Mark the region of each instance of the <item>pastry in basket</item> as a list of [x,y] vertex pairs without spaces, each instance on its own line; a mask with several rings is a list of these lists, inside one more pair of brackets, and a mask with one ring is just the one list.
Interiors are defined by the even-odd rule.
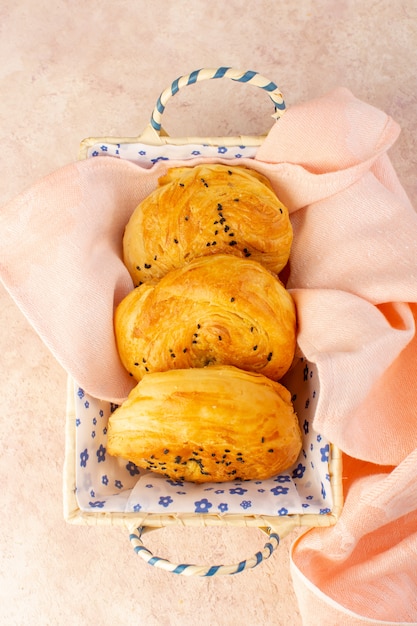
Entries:
[[297,417],[294,412],[289,391],[279,383],[272,381],[260,374],[249,373],[230,366],[213,367],[187,370],[174,370],[146,375],[131,392],[127,400],[113,412],[109,419],[107,451],[111,455],[131,461],[139,467],[156,472],[174,480],[198,482],[221,482],[240,479],[266,479],[287,469],[296,461],[302,446],[301,434]]
[[156,283],[146,283],[136,288],[123,299],[115,311],[114,327],[120,359],[128,372],[138,381],[148,372],[200,367],[225,364],[260,373],[274,380],[279,380],[289,368],[293,360],[296,340],[296,312],[292,298],[278,278],[257,262],[228,255],[220,254],[196,259],[181,268],[171,271]]
[[193,167],[173,168],[164,176],[159,179],[159,187],[148,196],[135,210],[126,226],[123,241],[124,262],[136,286],[151,279],[158,279],[173,269],[181,266],[193,258],[218,253],[226,253],[258,261],[277,275],[287,263],[292,242],[292,229],[287,208],[277,198],[268,180],[256,171],[238,166],[231,167],[219,164],[207,164]]

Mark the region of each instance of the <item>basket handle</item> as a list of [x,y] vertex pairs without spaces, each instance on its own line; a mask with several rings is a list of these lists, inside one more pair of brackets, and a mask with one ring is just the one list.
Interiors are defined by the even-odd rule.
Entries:
[[279,544],[280,539],[278,534],[270,528],[264,530],[268,535],[269,539],[265,544],[263,548],[250,558],[231,565],[216,565],[212,566],[188,564],[175,564],[167,560],[154,555],[151,551],[144,546],[141,538],[144,533],[157,529],[152,527],[139,526],[130,532],[129,538],[133,546],[135,552],[145,560],[148,564],[175,574],[190,576],[211,577],[211,576],[236,574],[255,567],[270,557]]
[[153,129],[159,134],[161,130],[161,119],[167,103],[170,97],[174,95],[181,89],[187,86],[203,80],[226,78],[242,83],[246,83],[254,85],[266,91],[275,106],[275,113],[271,116],[276,119],[282,116],[286,109],[286,106],[281,92],[276,84],[253,71],[242,71],[229,67],[220,67],[215,69],[205,68],[193,71],[190,74],[182,76],[173,81],[170,87],[164,90],[159,97],[152,113],[150,123]]

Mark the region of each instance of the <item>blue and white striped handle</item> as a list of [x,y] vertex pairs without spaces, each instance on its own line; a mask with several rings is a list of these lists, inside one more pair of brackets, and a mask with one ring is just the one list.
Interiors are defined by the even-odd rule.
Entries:
[[194,71],[187,75],[182,76],[173,81],[170,87],[164,90],[159,97],[151,117],[151,125],[158,134],[161,129],[161,119],[167,103],[170,97],[174,95],[181,89],[187,86],[203,80],[226,78],[242,83],[251,84],[266,91],[273,103],[275,108],[275,113],[271,116],[277,119],[282,116],[286,109],[284,98],[277,85],[254,71],[242,71],[229,67],[222,67],[213,69],[205,68]]
[[151,551],[144,546],[141,537],[144,532],[152,530],[152,528],[140,526],[129,534],[129,538],[134,548],[134,551],[144,559],[148,564],[175,574],[190,576],[210,577],[220,575],[229,575],[236,574],[255,567],[270,557],[273,552],[279,545],[279,536],[268,528],[269,541],[265,544],[263,549],[250,558],[242,561],[236,564],[228,565],[201,566],[192,564],[175,564],[165,559],[153,555]]

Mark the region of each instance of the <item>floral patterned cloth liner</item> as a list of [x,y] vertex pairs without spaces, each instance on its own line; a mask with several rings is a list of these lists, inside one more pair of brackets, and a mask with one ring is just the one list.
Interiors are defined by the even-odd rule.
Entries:
[[315,367],[303,358],[298,358],[292,369],[281,382],[291,391],[295,409],[299,418],[303,439],[303,448],[296,462],[288,471],[263,481],[239,481],[227,483],[210,483],[198,484],[169,480],[162,476],[140,469],[132,462],[111,457],[106,451],[106,436],[108,419],[115,406],[87,395],[81,388],[75,386],[76,400],[76,495],[80,509],[84,511],[98,510],[107,512],[176,513],[245,514],[279,516],[308,513],[327,514],[332,510],[332,497],[329,472],[329,442],[311,427],[318,395],[318,380]]
[[[140,469],[132,462],[111,457],[106,451],[106,435],[109,416],[116,406],[88,395],[79,387],[75,387],[76,401],[76,495],[80,509],[84,511],[99,510],[107,512],[180,513],[241,514],[283,516],[290,514],[327,514],[333,509],[329,470],[329,442],[313,430],[312,423],[318,395],[318,380],[315,366],[300,358],[282,382],[291,392],[303,435],[303,448],[295,464],[286,472],[263,481],[238,481],[227,483],[205,483],[200,485],[183,481],[173,481],[151,472]],[[159,160],[183,160],[205,157],[229,158],[254,157],[259,147],[242,146],[178,145],[153,146],[137,143],[123,143],[99,142],[88,149],[87,157],[110,156],[129,160],[148,170]]]
[[198,158],[216,158],[228,159],[253,158],[258,150],[259,146],[212,146],[207,144],[167,145],[163,145],[163,155],[161,155],[161,146],[146,145],[141,143],[117,143],[99,142],[89,148],[87,152],[87,157],[106,156],[112,156],[118,158],[123,158],[138,164],[142,167],[149,169],[157,162],[163,160],[186,160]]

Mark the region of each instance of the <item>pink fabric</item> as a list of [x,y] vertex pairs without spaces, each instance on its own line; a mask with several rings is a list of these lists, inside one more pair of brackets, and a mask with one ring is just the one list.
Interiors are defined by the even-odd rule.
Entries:
[[[296,542],[292,554],[293,580],[305,624],[366,624],[370,619],[396,623],[417,622],[417,387],[415,380],[417,353],[415,323],[417,308],[417,217],[395,174],[387,154],[399,133],[398,125],[384,113],[354,98],[346,89],[338,89],[321,98],[292,107],[272,129],[253,161],[235,161],[257,169],[270,179],[278,195],[290,209],[294,232],[288,287],[295,298],[299,322],[299,345],[307,357],[318,365],[320,392],[314,427],[346,452],[346,503],[340,519],[334,528],[312,530]],[[113,308],[133,285],[121,261],[121,241],[124,226],[137,203],[155,188],[159,176],[177,163],[162,161],[149,170],[113,158],[99,157],[70,165],[45,178],[4,207],[0,214],[0,273],[5,286],[63,367],[92,395],[117,402],[125,398],[132,385],[117,356],[112,327]]]

